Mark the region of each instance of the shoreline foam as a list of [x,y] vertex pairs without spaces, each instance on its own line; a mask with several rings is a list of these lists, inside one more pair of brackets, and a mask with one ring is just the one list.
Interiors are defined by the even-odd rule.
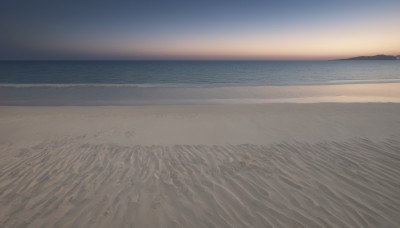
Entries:
[[118,84],[114,83],[61,83],[63,84],[55,83],[0,83],[0,88],[4,87],[7,88],[23,88],[40,87],[44,88],[53,87],[59,88],[68,87],[117,87],[140,88],[209,88],[250,87],[264,87],[303,86],[318,86],[341,85],[368,84],[381,84],[400,83],[400,79],[391,79],[353,79],[331,80],[312,83],[303,83],[299,82],[290,84],[281,83],[276,84],[260,83],[229,83],[197,84],[164,83],[160,84],[150,83],[133,84],[127,83]]

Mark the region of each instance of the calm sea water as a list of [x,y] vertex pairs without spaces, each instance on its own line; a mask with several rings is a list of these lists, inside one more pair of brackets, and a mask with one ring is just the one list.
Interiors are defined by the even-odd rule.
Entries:
[[400,80],[400,61],[0,61],[0,84],[132,84],[140,86],[186,86],[251,85],[285,85],[308,84],[321,84],[365,82],[395,81]]

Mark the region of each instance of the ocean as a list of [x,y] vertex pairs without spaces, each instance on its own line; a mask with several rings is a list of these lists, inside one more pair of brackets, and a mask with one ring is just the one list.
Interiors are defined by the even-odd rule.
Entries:
[[271,93],[271,86],[319,85],[400,82],[400,61],[391,61],[0,61],[0,105],[109,105],[156,104],[180,104],[225,102],[229,101],[258,102],[262,99],[281,98],[291,98],[296,96],[292,91]]
[[287,85],[320,84],[393,81],[400,80],[400,61],[392,61],[0,61],[0,84],[126,84],[142,86],[209,86],[232,85]]

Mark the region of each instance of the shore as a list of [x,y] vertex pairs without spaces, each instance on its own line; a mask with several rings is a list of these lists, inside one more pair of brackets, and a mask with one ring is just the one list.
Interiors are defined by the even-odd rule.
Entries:
[[188,85],[175,87],[161,86],[152,86],[117,84],[44,84],[38,85],[32,84],[26,85],[16,84],[12,85],[0,84],[0,106],[121,106],[144,105],[187,105],[226,104],[255,104],[278,103],[319,103],[323,102],[356,103],[372,102],[377,103],[400,103],[400,83],[390,83],[339,84],[309,85],[255,86],[240,85],[236,86],[192,86]]
[[0,106],[0,227],[246,227],[397,227],[400,222],[398,214],[400,207],[400,103],[316,103],[310,104],[170,105],[164,106],[54,106],[50,107],[26,106]]

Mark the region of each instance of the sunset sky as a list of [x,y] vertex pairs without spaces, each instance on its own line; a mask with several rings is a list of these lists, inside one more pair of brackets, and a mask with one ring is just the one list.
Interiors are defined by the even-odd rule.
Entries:
[[232,1],[204,0],[200,1],[178,0],[106,1],[96,0],[37,0],[33,1],[21,0],[0,0],[0,59],[146,59],[205,59],[312,60],[341,58],[362,55],[389,54],[396,55],[400,54],[400,0],[328,0]]

